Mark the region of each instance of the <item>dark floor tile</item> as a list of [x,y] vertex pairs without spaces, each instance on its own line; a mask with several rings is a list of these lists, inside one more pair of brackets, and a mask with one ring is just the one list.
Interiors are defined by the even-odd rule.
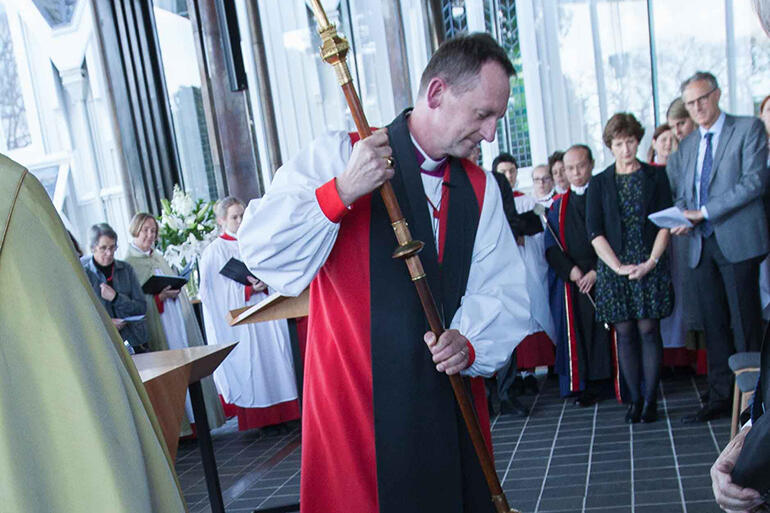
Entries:
[[551,466],[548,471],[548,476],[549,478],[553,477],[570,476],[576,475],[585,477],[588,468],[587,464],[569,464],[565,465]]
[[683,487],[684,494],[686,502],[705,501],[714,500],[714,496],[712,488],[710,482],[707,487]]
[[630,510],[631,500],[631,493],[629,489],[621,492],[612,494],[593,494],[589,492],[586,498],[586,507],[596,508],[605,507],[627,506]]
[[634,463],[634,469],[645,469],[652,468],[671,467],[675,465],[673,456],[669,455],[669,456],[658,457],[642,458],[635,458]]
[[544,494],[540,501],[538,511],[545,513],[551,511],[581,511],[583,500],[582,496],[576,497],[564,497],[560,498],[548,497]]
[[682,454],[678,455],[678,463],[680,466],[689,465],[697,465],[701,464],[712,465],[719,455],[715,452],[713,453],[709,452],[704,454]]
[[[636,505],[634,508],[634,513],[682,513],[684,510],[681,502],[675,502],[662,504],[648,505]],[[698,513],[706,513],[699,510],[692,510]],[[689,508],[688,513],[691,511]]]
[[674,490],[661,490],[639,491],[634,491],[635,504],[640,505],[653,504],[672,503],[681,502],[681,495],[678,489]]
[[712,464],[696,464],[694,465],[679,465],[679,471],[681,478],[687,477],[710,476],[710,469]]
[[546,483],[543,493],[543,497],[556,498],[583,497],[585,493],[585,483],[574,484],[570,481],[549,479]]
[[615,495],[621,493],[630,493],[631,487],[631,480],[623,481],[619,481],[607,482],[594,480],[594,475],[591,480],[589,483],[587,495],[588,497],[592,497],[602,495]]

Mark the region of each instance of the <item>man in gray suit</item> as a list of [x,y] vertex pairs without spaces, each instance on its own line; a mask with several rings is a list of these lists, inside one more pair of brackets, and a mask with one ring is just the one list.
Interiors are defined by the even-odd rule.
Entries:
[[700,313],[703,317],[709,365],[708,401],[698,412],[682,419],[685,423],[705,421],[728,414],[732,375],[728,366],[728,357],[736,351],[758,351],[761,343],[761,311],[758,286],[758,265],[770,249],[767,220],[762,198],[767,182],[767,140],[762,122],[757,118],[733,116],[723,113],[719,107],[721,91],[712,73],[698,72],[682,83],[681,90],[685,107],[699,127],[680,143],[679,151],[670,156],[667,166],[676,206],[684,210],[684,215],[696,226],[691,229],[684,226],[672,229],[672,234],[686,236],[689,244],[688,264],[692,268]]

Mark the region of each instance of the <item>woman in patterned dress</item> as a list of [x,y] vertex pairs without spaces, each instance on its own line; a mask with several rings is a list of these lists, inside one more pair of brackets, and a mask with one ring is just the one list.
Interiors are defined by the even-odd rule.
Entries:
[[[615,157],[615,162],[592,180],[588,189],[586,220],[588,233],[599,258],[596,287],[597,319],[613,324],[617,335],[620,366],[632,401],[625,418],[628,423],[656,421],[657,417],[657,392],[660,376],[662,345],[660,334],[660,319],[670,315],[674,305],[670,273],[666,259],[662,257],[669,242],[669,232],[654,225],[646,216],[673,205],[666,171],[639,161],[635,156],[644,131],[637,119],[629,113],[617,113],[609,120],[604,130],[603,141]],[[642,403],[642,377],[644,382],[644,395]]]

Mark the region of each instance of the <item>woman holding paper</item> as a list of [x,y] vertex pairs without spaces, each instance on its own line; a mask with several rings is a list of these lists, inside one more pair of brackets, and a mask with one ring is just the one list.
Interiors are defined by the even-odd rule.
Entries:
[[[617,335],[620,366],[632,400],[625,418],[628,423],[656,421],[657,417],[657,391],[660,378],[662,351],[659,320],[671,314],[673,303],[671,279],[666,259],[662,258],[669,240],[669,231],[656,226],[647,218],[648,214],[671,207],[672,201],[669,184],[665,171],[639,161],[635,156],[645,130],[632,114],[618,113],[611,117],[604,130],[603,140],[616,159],[615,163],[591,180],[587,195],[586,223],[589,236],[600,260],[597,269],[596,298],[598,319],[612,324]],[[641,391],[642,375],[645,383],[644,403]]]
[[136,353],[148,352],[148,335],[144,319],[147,307],[143,292],[132,267],[128,263],[114,259],[118,237],[116,233],[106,222],[91,226],[90,241],[91,256],[83,256],[80,260],[89,281],[123,340],[128,342]]
[[211,345],[238,341],[238,345],[214,372],[214,380],[225,401],[237,408],[239,430],[278,425],[299,418],[299,405],[288,328],[285,320],[254,323],[233,327],[229,326],[226,317],[230,310],[257,303],[267,297],[267,285],[250,275],[233,279],[220,272],[233,259],[241,261],[236,234],[242,220],[245,206],[238,198],[228,197],[217,202],[215,209],[216,219],[223,233],[203,251],[200,263],[201,280],[200,289],[207,340]]
[[[191,304],[185,292],[181,290],[172,290],[168,287],[156,295],[144,294],[147,309],[146,320],[149,338],[148,344],[151,351],[184,348],[205,345]],[[133,239],[128,249],[126,260],[135,270],[139,283],[143,284],[154,275],[177,275],[158,251],[154,249],[158,231],[158,226],[154,217],[147,213],[137,213],[132,219],[129,225],[129,230]],[[201,380],[210,429],[217,427],[224,423],[224,414],[213,382],[209,377]],[[188,421],[192,423],[193,415],[188,393],[186,405],[187,419],[183,423],[181,435],[185,436],[192,433]]]

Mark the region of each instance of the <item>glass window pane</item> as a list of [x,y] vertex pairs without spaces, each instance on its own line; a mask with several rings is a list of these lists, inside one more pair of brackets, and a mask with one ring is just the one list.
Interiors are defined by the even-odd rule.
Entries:
[[[758,115],[761,102],[770,92],[770,39],[763,31],[756,15],[749,2],[740,2],[734,2],[734,24],[736,68],[736,104],[730,108],[733,114],[749,115]],[[722,105],[726,108],[726,104],[723,99]]]
[[213,163],[203,107],[199,69],[194,53],[195,43],[191,23],[187,15],[186,2],[168,0],[156,3],[154,11],[163,69],[170,105],[180,163],[182,184],[185,190],[194,198],[217,199],[219,195],[217,189]]
[[603,128],[609,118],[617,112],[631,112],[647,130],[639,149],[638,157],[644,161],[654,123],[649,43],[646,0],[630,0],[607,2],[561,0],[558,9],[560,59],[567,99],[570,133],[578,136],[571,143],[583,142],[593,149],[596,161],[596,171],[601,171],[614,160],[602,141]]
[[613,114],[620,112],[628,112],[634,115],[646,129],[644,138],[639,146],[638,158],[646,161],[646,153],[654,128],[653,97],[650,59],[649,36],[647,20],[647,0],[626,0],[615,2],[596,2],[598,25],[593,29],[598,30],[602,57],[603,82],[606,98],[606,117],[603,121],[603,126]]
[[4,151],[8,151],[26,147],[30,145],[32,141],[27,119],[27,114],[20,82],[14,49],[8,18],[4,4],[0,1],[0,128],[2,140],[0,144]]
[[728,109],[729,88],[727,72],[725,14],[725,0],[679,0],[675,2],[668,0],[653,0],[653,15],[660,104],[659,119],[663,121],[668,107],[673,100],[680,96],[680,83],[697,71],[709,71],[715,75],[722,89],[722,107]]
[[558,39],[561,69],[567,103],[567,114],[562,118],[568,120],[573,139],[570,143],[582,142],[592,147],[598,168],[602,168],[605,162],[602,150],[601,135],[603,119],[601,115],[591,25],[591,14],[588,2],[579,2],[561,1],[558,8]]

